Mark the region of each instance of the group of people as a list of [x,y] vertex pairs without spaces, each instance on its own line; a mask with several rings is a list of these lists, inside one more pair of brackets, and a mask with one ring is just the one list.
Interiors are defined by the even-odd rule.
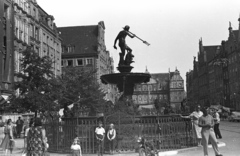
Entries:
[[[97,152],[98,156],[103,156],[104,149],[103,149],[105,137],[105,130],[101,121],[98,123],[98,127],[96,127],[95,132],[96,137],[97,141]],[[107,132],[107,139],[109,142],[109,148],[110,154],[113,154],[114,150],[114,140],[116,137],[116,131],[114,127],[114,124],[111,123]],[[71,144],[72,156],[82,156],[82,152],[80,144],[80,141],[78,137],[77,136],[74,140],[72,146]]]
[[[29,125],[25,128],[24,137],[24,154],[27,155],[32,156],[32,155],[36,156],[49,155],[47,151],[47,150],[49,146],[47,142],[47,139],[45,130],[42,126],[42,122],[40,118],[32,118],[29,123]],[[13,134],[13,126],[11,118],[10,120],[9,118],[6,125],[4,128],[4,133],[5,135],[0,146],[1,148],[5,150],[5,154],[9,154],[8,153],[9,150],[11,155],[12,152],[15,144],[15,142]]]
[[[96,126],[95,132],[97,140],[98,147],[97,152],[98,150],[98,156],[102,156],[103,154],[103,146],[105,135],[105,129],[101,126],[103,126],[102,122],[99,122],[99,124],[97,128]],[[114,128],[114,124],[111,123],[109,127],[109,130],[107,132],[107,138],[109,142],[109,148],[110,154],[113,154],[114,146],[114,140],[116,137],[116,130]]]
[[203,146],[204,156],[208,156],[208,146],[209,140],[212,145],[214,151],[216,155],[217,156],[222,156],[222,154],[220,154],[217,143],[218,143],[217,139],[221,139],[222,137],[220,130],[219,131],[220,118],[219,114],[216,109],[211,110],[214,112],[210,112],[210,109],[204,108],[200,109],[202,108],[199,106],[197,106],[196,110],[188,116],[181,116],[184,118],[191,118],[192,120],[193,126],[193,130],[194,134],[197,139],[198,146]]

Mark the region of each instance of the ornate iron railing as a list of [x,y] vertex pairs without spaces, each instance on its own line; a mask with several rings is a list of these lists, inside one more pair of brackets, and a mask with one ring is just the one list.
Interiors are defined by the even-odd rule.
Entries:
[[[123,117],[124,114],[118,113],[114,113],[116,114],[108,117],[102,117],[100,120],[104,121],[104,126],[107,131],[109,123],[114,123],[117,133],[115,144],[115,150],[120,151],[136,150],[138,146],[137,143],[137,138],[141,136],[153,144],[155,149],[161,151],[167,151],[176,149],[180,149],[189,147],[196,146],[196,141],[193,136],[192,129],[192,124],[190,120],[184,119],[178,116],[142,116],[132,117],[127,116]],[[82,117],[80,118],[65,118],[62,123],[49,123],[44,125],[48,139],[50,152],[68,153],[71,151],[70,147],[75,137],[79,137],[83,153],[96,153],[96,141],[94,133],[99,117]],[[105,141],[105,151],[108,152],[108,143],[106,138]]]

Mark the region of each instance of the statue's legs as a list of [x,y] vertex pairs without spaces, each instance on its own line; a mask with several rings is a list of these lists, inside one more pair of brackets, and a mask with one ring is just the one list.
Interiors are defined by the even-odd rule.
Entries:
[[124,65],[124,61],[125,51],[125,49],[126,51],[125,46],[120,46],[121,52],[122,53],[119,53],[120,58],[119,63],[119,65]]
[[133,56],[132,52],[129,51],[126,55],[126,57],[124,63],[124,64],[128,66],[135,61],[133,61],[134,54]]
[[119,53],[120,58],[119,62],[119,66],[124,65],[124,55],[121,53]]
[[127,52],[132,52],[132,49],[126,45],[125,46],[125,50],[126,48]]

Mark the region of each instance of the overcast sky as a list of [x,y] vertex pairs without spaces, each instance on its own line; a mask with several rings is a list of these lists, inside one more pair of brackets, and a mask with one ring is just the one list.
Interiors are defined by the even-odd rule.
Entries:
[[136,38],[127,38],[127,43],[133,50],[135,56],[133,65],[134,67],[133,72],[144,72],[147,66],[150,73],[168,72],[169,68],[172,72],[177,67],[180,72],[183,79],[186,79],[186,72],[193,68],[193,56],[197,56],[199,39],[202,37],[203,45],[220,45],[222,40],[227,40],[228,34],[229,21],[231,21],[234,30],[238,29],[239,25],[238,20],[240,12],[240,0],[117,0],[44,0],[37,0],[38,4],[49,14],[55,16],[55,22],[58,27],[69,26],[97,25],[99,21],[104,21],[106,29],[105,32],[105,42],[106,46],[114,60],[116,69],[119,60],[118,53],[121,50],[115,50],[113,47],[114,40],[119,31],[126,25],[130,25],[130,31],[151,44],[149,47]]

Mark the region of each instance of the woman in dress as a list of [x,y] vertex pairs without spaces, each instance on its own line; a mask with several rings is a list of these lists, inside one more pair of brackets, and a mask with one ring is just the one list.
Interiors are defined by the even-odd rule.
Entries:
[[193,131],[194,135],[197,140],[198,147],[199,146],[201,146],[201,142],[202,138],[201,132],[202,128],[198,126],[198,123],[199,119],[203,114],[202,110],[201,112],[201,108],[199,105],[195,108],[197,109],[188,116],[183,116],[185,117],[181,116],[181,117],[186,118],[191,118],[193,125]]
[[13,120],[9,119],[7,120],[7,124],[4,129],[4,133],[5,135],[3,140],[0,146],[4,151],[5,149],[5,154],[9,153],[8,152],[9,149],[11,154],[12,152],[14,143],[13,145],[13,143],[14,141],[12,127],[12,121]]
[[29,124],[30,125],[26,125],[24,135],[24,149],[27,145],[27,139],[28,133],[30,128],[34,127],[34,120],[35,119],[31,118]]
[[27,156],[42,156],[44,154],[45,150],[44,144],[45,134],[45,129],[42,128],[42,123],[40,118],[36,118],[34,122],[34,126],[29,129],[27,137]]

